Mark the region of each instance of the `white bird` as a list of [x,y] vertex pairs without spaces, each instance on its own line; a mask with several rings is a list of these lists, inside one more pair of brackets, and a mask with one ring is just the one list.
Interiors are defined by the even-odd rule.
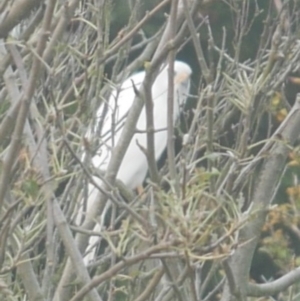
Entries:
[[[119,90],[116,89],[112,92],[107,104],[102,105],[98,110],[96,115],[97,119],[94,131],[89,130],[86,136],[88,140],[94,135],[100,136],[99,143],[99,147],[96,153],[92,159],[92,163],[95,168],[105,171],[109,163],[113,147],[117,144],[122,134],[122,130],[128,113],[135,99],[135,89],[139,90],[145,77],[145,71],[133,75],[123,82]],[[146,118],[146,110],[144,105],[136,125],[137,132],[133,136],[121,164],[117,174],[117,179],[122,181],[129,189],[134,189],[141,185],[145,179],[148,169],[147,159],[142,149],[147,149]],[[168,107],[167,103],[168,95],[168,64],[159,73],[152,86],[153,111],[155,159],[158,160],[161,156],[167,144],[167,121]],[[192,73],[190,66],[183,62],[179,61],[174,61],[174,101],[173,122],[175,123],[179,116],[180,110],[185,103],[190,89],[190,77]],[[89,245],[87,254],[84,259],[86,264],[93,260],[95,255],[95,245],[98,240],[96,237],[91,237],[89,241]],[[87,212],[97,198],[99,190],[89,183],[87,205]],[[101,227],[98,223],[93,231],[100,231]],[[97,184],[102,185],[99,178],[93,177]],[[81,208],[78,216],[81,217],[82,213]],[[101,129],[97,128],[101,125]]]

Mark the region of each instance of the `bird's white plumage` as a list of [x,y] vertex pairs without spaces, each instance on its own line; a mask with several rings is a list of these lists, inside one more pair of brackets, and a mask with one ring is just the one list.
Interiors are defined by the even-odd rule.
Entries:
[[[94,135],[100,136],[99,142],[99,147],[95,155],[92,159],[92,163],[95,168],[105,171],[109,163],[112,150],[119,140],[122,134],[122,130],[128,113],[135,99],[135,94],[134,89],[139,90],[145,77],[145,72],[140,72],[131,76],[122,84],[120,89],[112,92],[107,104],[101,106],[97,112],[97,121],[94,130],[89,130],[87,136],[88,140]],[[134,134],[117,173],[117,179],[121,180],[128,188],[134,189],[143,183],[147,173],[148,168],[146,156],[141,148],[147,149],[146,118],[146,110],[144,105],[135,128],[139,131]],[[168,66],[165,66],[159,73],[152,86],[153,113],[155,134],[154,133],[155,155],[156,160],[159,159],[167,144],[167,121],[168,107],[167,103],[168,95]],[[178,61],[174,61],[174,104],[173,121],[175,123],[179,115],[181,107],[186,101],[190,86],[190,78],[192,71],[190,67],[185,63]],[[97,195],[97,189],[90,184],[89,187],[89,196],[87,202],[87,209],[95,202]],[[86,263],[92,259],[94,252],[85,258]],[[89,242],[91,246],[97,239],[92,237]],[[98,178],[94,178],[100,186],[101,182]],[[99,224],[94,230],[100,230]],[[97,128],[101,125],[101,129]]]

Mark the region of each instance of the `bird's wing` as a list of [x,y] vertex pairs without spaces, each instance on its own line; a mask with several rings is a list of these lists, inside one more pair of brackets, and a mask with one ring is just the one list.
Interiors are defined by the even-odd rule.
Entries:
[[[122,132],[123,127],[130,109],[133,104],[135,97],[135,90],[139,90],[145,76],[145,72],[140,72],[130,77],[121,85],[120,89],[114,89],[111,94],[107,103],[104,103],[98,110],[96,116],[97,120],[93,129],[89,129],[86,136],[88,140],[96,135],[99,139],[96,154],[93,156],[92,161],[94,167],[105,171],[110,160],[113,147],[117,144]],[[85,264],[88,264],[95,256],[96,249],[94,246],[100,238],[93,236],[89,238],[89,243],[84,260]],[[99,196],[98,189],[91,184],[88,184],[88,195],[86,212],[89,212],[91,208]],[[84,205],[84,200],[81,201],[75,223],[79,225],[82,218]],[[101,223],[97,223],[93,231],[100,231],[101,227]],[[101,180],[96,177],[92,177],[100,187],[102,185]],[[105,215],[106,210],[104,210]]]
[[121,135],[129,111],[133,104],[135,97],[135,90],[140,88],[145,76],[145,72],[140,72],[129,77],[121,86],[119,90],[117,89],[113,90],[107,103],[105,103],[97,110],[97,121],[91,136],[95,135],[99,138],[97,151],[92,160],[94,167],[105,170],[110,160],[112,148],[116,145]]
[[[100,137],[100,141],[97,153],[92,159],[94,167],[105,170],[110,160],[112,148],[116,145],[121,135],[126,118],[135,98],[135,89],[139,90],[142,83],[145,77],[145,71],[132,76],[122,84],[120,90],[114,90],[111,95],[107,103],[101,106],[97,113],[97,121],[93,132]],[[146,109],[144,107],[138,120],[137,128],[142,131],[134,134],[120,167],[118,174],[118,178],[124,182],[129,188],[133,188],[142,183],[146,175],[147,169],[147,160],[145,154],[142,152],[141,147],[146,149],[147,145],[146,122]],[[155,132],[155,158],[158,160],[167,144],[167,105],[168,77],[167,66],[160,73],[154,82],[152,88],[153,105],[154,127],[157,132]],[[181,62],[175,62],[174,68],[175,73],[174,80],[174,116],[173,123],[178,118],[180,106],[185,103],[189,91],[191,70],[189,66]],[[96,237],[91,237],[89,241],[89,250],[84,259],[85,263],[89,263],[94,258],[96,249],[94,246],[99,239]],[[98,197],[98,191],[91,183],[89,186],[89,194],[87,208],[91,207]],[[95,230],[99,231],[102,227],[101,223],[96,225]],[[96,183],[101,184],[99,177]],[[104,220],[102,215],[101,221]]]

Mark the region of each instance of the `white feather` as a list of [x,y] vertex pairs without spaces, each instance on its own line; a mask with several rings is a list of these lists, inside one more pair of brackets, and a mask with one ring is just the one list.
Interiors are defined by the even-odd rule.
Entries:
[[[101,106],[97,112],[97,122],[94,131],[89,130],[86,136],[89,140],[96,133],[99,124],[102,124],[100,135],[100,145],[95,156],[91,160],[95,168],[105,171],[109,163],[112,150],[119,140],[122,134],[122,130],[128,113],[133,103],[135,96],[133,84],[138,91],[145,77],[145,72],[140,72],[128,78],[121,86],[120,91],[114,90],[111,95],[107,104]],[[134,134],[117,173],[117,179],[121,180],[129,189],[134,189],[143,183],[147,173],[148,168],[147,159],[140,147],[147,149],[146,118],[146,110],[144,106],[137,122],[136,128],[139,132]],[[155,80],[152,87],[153,110],[154,122],[154,129],[158,131],[154,133],[155,154],[156,161],[159,159],[167,145],[167,120],[168,76],[168,65],[159,74]],[[190,87],[190,78],[192,71],[188,65],[179,61],[175,61],[174,66],[174,106],[173,119],[174,124],[178,118],[181,106],[185,103]],[[99,239],[95,237],[91,237],[89,241],[89,245],[87,254],[84,259],[86,264],[90,262],[95,256],[95,244]],[[99,192],[94,186],[90,184],[87,205],[87,212],[97,198]],[[78,214],[77,222],[81,219],[82,213],[82,203]],[[102,224],[97,224],[93,231],[100,231]],[[101,186],[101,181],[95,177],[94,179]],[[105,112],[104,120],[102,119]]]

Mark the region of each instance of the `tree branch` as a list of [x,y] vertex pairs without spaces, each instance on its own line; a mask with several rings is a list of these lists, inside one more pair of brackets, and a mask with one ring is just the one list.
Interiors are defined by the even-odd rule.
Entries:
[[29,16],[33,8],[39,5],[41,5],[41,1],[37,0],[19,0],[14,2],[8,14],[4,20],[0,23],[0,39],[3,38],[7,37],[8,34],[10,30],[11,30],[24,19]]
[[249,283],[248,285],[247,292],[247,296],[259,297],[275,295],[285,290],[290,286],[300,281],[300,267],[299,267],[276,280],[268,283],[260,284]]
[[8,154],[4,161],[3,168],[0,179],[0,213],[3,206],[4,198],[6,192],[9,186],[9,182],[11,169],[16,159],[19,148],[21,144],[21,138],[32,98],[35,90],[41,63],[39,58],[42,54],[46,46],[47,39],[53,13],[56,1],[54,0],[49,0],[46,10],[43,22],[43,33],[40,38],[39,42],[37,46],[36,52],[39,57],[35,56],[33,60],[31,71],[26,89],[23,93],[19,102],[21,103],[16,122],[16,124],[12,139],[10,145]]
[[[175,160],[174,137],[174,127],[173,123],[174,113],[174,101],[176,101],[176,97],[174,94],[174,64],[176,53],[175,48],[171,48],[169,54],[168,63],[168,83],[167,106],[167,144],[168,164],[170,175],[170,179],[172,183],[173,188],[178,198],[180,197],[180,189],[179,180],[176,173]],[[172,42],[175,37],[176,33],[176,22],[177,16],[178,0],[172,2],[170,17],[170,21],[169,19],[170,25],[169,40],[172,44]]]
[[[235,289],[236,293],[242,297],[246,296],[248,292],[247,286],[249,273],[253,255],[255,249],[259,238],[261,229],[265,221],[265,217],[269,206],[272,202],[278,186],[278,183],[285,168],[285,163],[288,155],[289,149],[288,145],[294,145],[295,142],[299,135],[300,121],[300,95],[298,94],[297,99],[291,111],[293,112],[286,121],[286,125],[282,132],[282,139],[276,142],[270,151],[268,157],[265,159],[264,166],[258,180],[257,187],[252,200],[251,212],[254,212],[254,217],[240,230],[239,237],[239,245],[241,245],[232,256],[229,261],[234,276],[236,288]],[[222,301],[228,300],[223,294]],[[225,290],[229,290],[227,286]],[[235,294],[235,292],[230,293]]]
[[129,266],[138,262],[145,259],[149,258],[151,254],[165,250],[172,246],[175,242],[164,242],[149,248],[145,251],[141,253],[131,257],[125,258],[121,261],[116,264],[108,270],[100,275],[101,276],[95,276],[89,284],[85,286],[77,292],[77,294],[69,301],[79,301],[93,288],[101,284],[101,283],[117,274],[120,270],[127,266]]

